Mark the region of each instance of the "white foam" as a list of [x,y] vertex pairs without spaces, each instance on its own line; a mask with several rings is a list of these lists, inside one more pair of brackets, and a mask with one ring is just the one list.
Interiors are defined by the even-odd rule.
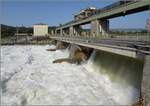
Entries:
[[[84,66],[66,63],[66,62],[59,64],[53,64],[52,61],[59,58],[65,58],[69,56],[68,50],[46,51],[46,49],[51,48],[48,46],[2,46],[1,49],[2,49],[1,56],[2,56],[1,63],[1,67],[2,85],[1,85],[3,93],[2,94],[2,104],[5,105],[18,105],[22,104],[33,105],[56,105],[60,104],[65,105],[72,105],[70,104],[79,105],[84,105],[82,104],[88,105],[92,104],[93,105],[115,105],[123,103],[116,100],[114,98],[121,94],[114,95],[110,92],[114,92],[113,88],[111,86],[108,78],[104,76],[99,78],[99,77],[96,73],[88,71],[89,69],[86,70]],[[53,47],[55,46],[50,46]]]
[[[137,89],[130,85],[122,84],[124,83],[119,83],[115,82],[110,79],[109,75],[102,73],[99,71],[100,67],[101,66],[96,66],[93,62],[93,57],[95,56],[95,52],[93,52],[93,53],[89,60],[87,64],[84,65],[84,66],[90,73],[92,75],[96,78],[96,82],[100,84],[103,89],[105,89],[105,90],[110,96],[111,97],[112,97],[115,102],[121,105],[123,104],[125,105],[129,105],[130,103],[130,105],[134,103],[139,99],[135,97],[138,97],[139,95],[139,91]],[[102,71],[102,68],[101,69]]]

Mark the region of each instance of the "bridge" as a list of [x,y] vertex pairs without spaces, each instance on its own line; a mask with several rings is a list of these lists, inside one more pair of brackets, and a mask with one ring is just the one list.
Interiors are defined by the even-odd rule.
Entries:
[[[78,20],[73,20],[57,27],[54,34],[49,37],[57,41],[65,42],[94,49],[103,51],[116,54],[133,58],[139,59],[145,62],[143,73],[143,75],[146,74],[143,78],[142,83],[142,93],[147,96],[145,96],[146,104],[149,103],[150,99],[150,89],[149,91],[150,84],[146,81],[150,80],[149,78],[150,74],[149,69],[150,71],[150,64],[149,66],[150,60],[150,34],[144,35],[114,35],[110,33],[109,32],[109,19],[117,17],[124,16],[129,14],[133,14],[139,12],[150,10],[150,0],[142,0],[138,1],[131,1],[123,4],[115,3],[98,10],[96,13],[86,18]],[[91,24],[91,28],[89,33],[83,31],[81,25]]]
[[[109,30],[109,19],[117,17],[124,16],[126,15],[135,13],[144,11],[149,10],[149,6],[150,4],[149,0],[143,0],[139,1],[132,1],[124,4],[120,4],[113,6],[110,8],[103,10],[99,11],[95,14],[89,17],[82,20],[76,21],[74,20],[63,25],[62,25],[56,29],[56,34],[64,35],[75,36],[79,36],[81,35],[80,31],[81,32],[80,26],[83,25],[90,23],[92,28],[91,27],[91,31],[90,36],[102,36],[102,35],[106,36]],[[108,6],[106,7],[110,7],[112,6]]]
[[[74,20],[58,27],[55,32],[55,35],[51,36],[51,38],[61,41],[67,42],[70,43],[74,43],[80,45],[110,52],[135,58],[143,58],[144,55],[150,55],[150,44],[149,46],[150,40],[150,36],[146,35],[124,35],[126,36],[120,35],[113,35],[109,33],[109,19],[111,18],[123,16],[130,14],[131,14],[148,10],[150,9],[150,1],[148,0],[143,0],[139,1],[131,1],[123,4],[119,4],[118,2],[111,5],[107,6],[102,9],[100,9],[93,15],[84,19],[78,20],[79,21]],[[91,25],[90,33],[83,33],[81,26],[82,25],[88,24],[89,22]]]

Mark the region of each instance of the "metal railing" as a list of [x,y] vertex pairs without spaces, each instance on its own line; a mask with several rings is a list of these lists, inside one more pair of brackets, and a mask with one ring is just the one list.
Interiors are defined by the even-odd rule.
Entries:
[[120,1],[116,2],[112,4],[98,10],[97,13],[100,13],[109,11],[113,9],[125,6],[131,4],[138,2],[139,1]]
[[72,36],[62,36],[56,35],[58,36],[49,36],[53,39],[60,41],[71,43],[82,45],[83,44],[85,45],[98,46],[96,47],[101,46],[105,46],[113,48],[118,48],[127,50],[131,50],[131,51],[133,50],[137,52],[140,52],[146,54],[150,54],[150,42],[141,41],[140,42],[138,37],[138,40],[135,40],[135,36],[134,38],[133,36],[134,40],[131,40],[131,38],[129,39],[119,38],[121,39],[117,38],[119,39],[111,38],[100,38],[102,39],[98,38],[90,37],[91,38],[87,37],[87,38],[79,36],[78,37]]
[[98,40],[107,39],[117,40],[121,40],[136,41],[146,42],[150,43],[150,34],[144,35],[117,35],[109,34],[106,36],[102,35],[96,36],[90,36],[84,35],[86,36],[80,35],[77,36],[73,35],[62,35],[64,36],[60,35],[52,35],[52,37],[58,37],[65,38],[74,39],[83,40],[81,39],[88,40],[96,40],[94,41]]

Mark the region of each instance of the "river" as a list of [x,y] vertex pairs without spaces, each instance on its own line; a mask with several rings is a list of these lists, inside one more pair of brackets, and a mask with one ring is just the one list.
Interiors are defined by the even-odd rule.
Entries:
[[61,105],[114,105],[131,104],[136,101],[139,94],[137,89],[130,85],[120,84],[113,81],[109,75],[100,72],[95,70],[100,70],[94,64],[93,60],[96,53],[93,53],[89,60],[87,62],[80,65],[72,64],[66,62],[60,63],[51,63],[56,59],[69,57],[69,50],[46,51],[46,49],[51,48],[55,48],[55,46],[51,46],[47,45],[43,46],[33,46],[35,45],[21,46],[17,45],[15,46],[2,46],[1,49],[1,85],[0,85],[2,93],[1,100],[2,105]]

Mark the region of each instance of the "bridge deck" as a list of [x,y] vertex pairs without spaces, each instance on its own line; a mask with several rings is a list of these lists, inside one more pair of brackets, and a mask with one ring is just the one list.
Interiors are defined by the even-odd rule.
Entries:
[[67,23],[57,28],[57,30],[58,30],[72,26],[79,25],[80,25],[91,22],[92,20],[101,19],[108,19],[112,18],[126,15],[135,13],[147,10],[149,10],[150,2],[149,0],[139,0],[141,1],[131,2],[130,2],[126,4],[117,6],[113,8],[103,11],[100,11],[102,12],[96,14],[84,19],[78,21],[74,21],[74,20]]
[[96,49],[105,51],[118,54],[120,55],[129,56],[127,57],[140,58],[138,57],[137,57],[137,53],[139,54],[146,55],[150,55],[150,46],[148,42],[138,41],[133,41],[123,40],[107,39],[93,39],[89,38],[91,39],[86,38],[85,40],[85,38],[81,39],[82,38],[78,38],[74,39],[76,38],[66,37],[62,37],[54,36],[56,37],[52,36],[54,37],[51,36],[50,38],[60,41],[67,42],[67,43],[71,43],[87,47]]

